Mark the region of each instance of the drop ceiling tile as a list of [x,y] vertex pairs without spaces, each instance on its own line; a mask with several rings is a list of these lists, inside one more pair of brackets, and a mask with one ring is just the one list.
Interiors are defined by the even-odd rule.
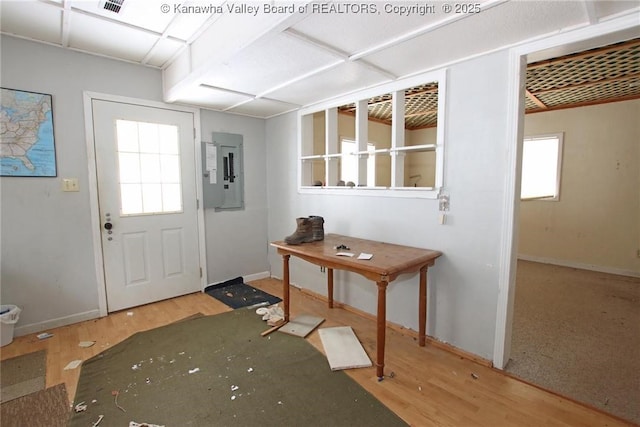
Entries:
[[[312,3],[307,6],[313,11],[317,8],[316,12],[291,28],[297,31],[341,50],[351,55],[365,50],[394,38],[401,34],[405,34],[428,25],[441,18],[442,13],[439,7],[432,3],[434,13],[429,13],[430,9],[424,9],[429,3],[407,2],[378,2],[362,3],[352,2],[350,7],[366,8],[360,13],[321,13],[322,8],[335,8],[346,7],[346,3],[324,4]],[[411,14],[406,9],[402,15],[400,7],[410,7],[415,6]]]
[[[213,62],[225,62],[229,60],[239,51],[249,46],[261,37],[277,31],[273,29],[288,19],[287,15],[277,14],[259,14],[255,16],[248,13],[225,13],[221,15],[216,15],[216,19],[208,26],[192,44],[190,49],[191,61],[194,69]],[[241,3],[229,3],[238,6],[262,4],[255,2]]]
[[104,1],[95,1],[86,0],[82,1],[72,1],[72,9],[80,10],[107,18],[153,31],[161,34],[175,15],[172,11],[168,13],[163,12],[163,5],[168,4],[171,8],[173,3],[165,0],[147,0],[141,1],[129,0],[125,0],[119,13],[104,9]]
[[346,62],[336,67],[313,76],[303,81],[292,84],[270,93],[267,97],[303,106],[315,103],[369,87],[390,81],[374,71],[355,62]]
[[485,52],[585,22],[587,18],[583,6],[578,2],[544,2],[521,1],[505,3],[447,25],[437,30],[415,38],[397,46],[389,48],[365,57],[364,59],[401,77],[425,71],[449,62],[480,53]]
[[296,39],[283,35],[275,35],[258,41],[232,57],[229,61],[211,68],[202,82],[218,87],[223,87],[257,95],[300,76],[339,62],[341,61],[334,55]]
[[0,28],[3,33],[16,35],[36,40],[60,45],[62,41],[61,31],[62,19],[62,12],[59,7],[40,2],[0,1]]
[[267,118],[291,111],[298,109],[299,106],[291,104],[273,101],[274,100],[262,99],[256,99],[228,110],[228,112],[252,116],[255,117]]
[[[176,38],[187,41],[191,39],[214,14],[210,13],[191,13],[187,14],[183,13],[176,14],[172,12],[175,15],[173,20],[167,30],[167,35]],[[219,3],[223,3],[223,1],[211,1],[213,2],[208,2],[203,6],[214,6],[214,10]],[[196,4],[203,5],[202,2]]]
[[69,41],[70,47],[103,55],[139,62],[146,56],[158,38],[150,33],[79,13],[73,13]]

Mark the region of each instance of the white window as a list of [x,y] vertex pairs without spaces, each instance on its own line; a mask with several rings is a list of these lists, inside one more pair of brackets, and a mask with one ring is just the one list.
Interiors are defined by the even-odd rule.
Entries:
[[521,196],[521,200],[559,200],[563,135],[557,134],[528,137],[524,139],[523,148],[522,173]]
[[[351,182],[357,185],[358,183],[358,158],[356,141],[346,139],[342,139],[341,144],[341,151],[342,155],[340,169],[340,179],[345,183]],[[367,143],[367,150],[369,153],[367,160],[367,182],[375,186],[375,167],[376,163],[375,154],[375,145],[371,143]]]
[[121,215],[153,214],[157,213],[178,212],[182,211],[180,160],[177,126],[124,120],[117,120],[116,124],[118,147],[118,158],[121,201]]

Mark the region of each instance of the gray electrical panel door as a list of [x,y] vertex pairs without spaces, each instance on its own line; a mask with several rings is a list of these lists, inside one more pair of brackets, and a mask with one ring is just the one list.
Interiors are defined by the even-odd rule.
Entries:
[[213,132],[213,142],[202,142],[203,185],[204,209],[213,208],[217,211],[226,210],[237,210],[244,209],[244,185],[243,162],[243,136],[238,134],[223,133]]

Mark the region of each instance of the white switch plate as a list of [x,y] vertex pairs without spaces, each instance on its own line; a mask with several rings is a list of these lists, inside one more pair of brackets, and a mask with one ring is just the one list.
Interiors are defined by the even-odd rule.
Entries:
[[62,183],[62,188],[64,192],[77,192],[79,191],[79,187],[78,180],[77,178],[63,178]]

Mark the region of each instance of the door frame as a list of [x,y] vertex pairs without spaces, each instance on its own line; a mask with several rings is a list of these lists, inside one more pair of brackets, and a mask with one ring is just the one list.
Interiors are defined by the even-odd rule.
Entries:
[[581,50],[588,49],[589,44],[596,48],[596,43],[607,44],[622,40],[622,36],[636,37],[640,29],[636,12],[624,16],[545,38],[524,43],[509,50],[508,75],[507,136],[506,173],[504,186],[503,225],[500,240],[500,259],[496,323],[494,339],[493,366],[503,370],[510,358],[513,314],[515,295],[515,281],[517,262],[519,223],[519,197],[522,156],[522,141],[524,133],[524,91],[526,75],[527,55],[553,49],[560,49],[564,46],[580,46]]
[[92,104],[93,100],[110,101],[144,107],[158,108],[180,112],[185,112],[193,114],[194,122],[194,142],[196,195],[198,206],[197,210],[199,257],[201,272],[200,286],[202,291],[206,286],[207,270],[205,237],[204,228],[204,210],[201,201],[203,197],[202,180],[199,173],[202,169],[201,149],[200,110],[196,108],[172,105],[160,102],[87,91],[83,91],[85,130],[85,137],[87,152],[88,174],[91,222],[99,308],[100,318],[108,314],[104,260],[102,248],[102,241],[101,222],[99,210],[98,185],[94,134],[93,127],[93,115]]

